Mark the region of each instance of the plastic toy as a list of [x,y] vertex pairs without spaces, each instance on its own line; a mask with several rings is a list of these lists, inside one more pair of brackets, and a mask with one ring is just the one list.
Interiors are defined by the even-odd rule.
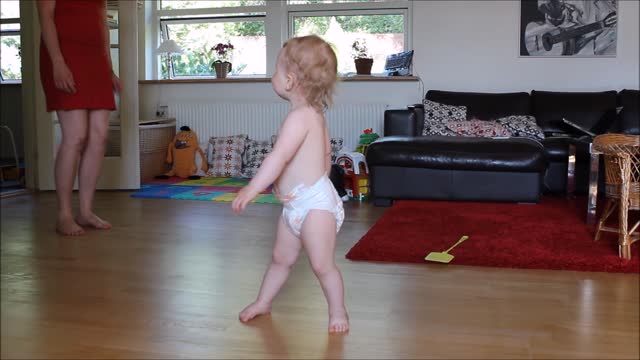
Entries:
[[353,173],[358,174],[365,173],[363,174],[368,174],[368,169],[365,158],[363,154],[358,152],[341,152],[336,159],[336,163],[345,170],[345,174]]
[[464,235],[452,246],[444,252],[432,252],[428,254],[425,258],[425,260],[430,261],[445,263],[449,263],[455,257],[447,252],[450,251],[457,246],[469,238],[469,236]]
[[377,133],[373,133],[373,128],[369,128],[364,130],[360,137],[359,143],[356,148],[355,151],[360,153],[365,154],[367,149],[369,145],[380,137]]

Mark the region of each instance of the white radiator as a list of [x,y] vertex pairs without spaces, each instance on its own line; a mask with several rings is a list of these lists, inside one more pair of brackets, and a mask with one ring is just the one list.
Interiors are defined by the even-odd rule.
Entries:
[[[187,125],[198,134],[199,141],[204,142],[212,136],[226,136],[240,134],[248,134],[250,138],[258,140],[270,140],[271,136],[277,133],[280,124],[288,112],[288,103],[194,103],[180,102],[169,104],[168,112],[169,116],[177,118],[176,127]],[[344,141],[343,149],[353,151],[358,143],[360,134],[367,128],[373,128],[374,132],[382,135],[383,127],[384,112],[387,108],[387,104],[339,104],[330,108],[325,115],[332,137],[342,137]]]

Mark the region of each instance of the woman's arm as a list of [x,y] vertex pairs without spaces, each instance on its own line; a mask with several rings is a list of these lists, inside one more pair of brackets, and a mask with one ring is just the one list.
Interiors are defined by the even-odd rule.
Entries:
[[72,74],[65,62],[60,48],[57,30],[54,22],[55,0],[38,0],[37,5],[43,40],[47,49],[53,65],[54,79],[55,85],[57,89],[70,93],[76,93],[75,85]]

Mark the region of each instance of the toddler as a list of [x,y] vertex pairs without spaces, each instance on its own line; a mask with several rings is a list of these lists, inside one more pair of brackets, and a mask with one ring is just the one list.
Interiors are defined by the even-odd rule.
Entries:
[[246,322],[259,315],[269,313],[273,299],[286,281],[302,247],[306,250],[313,270],[319,281],[328,303],[329,317],[329,332],[346,332],[349,327],[348,317],[344,304],[344,293],[342,276],[335,263],[334,256],[336,235],[344,219],[342,202],[328,177],[331,168],[329,134],[323,111],[330,105],[337,77],[337,58],[329,45],[318,36],[306,36],[291,39],[285,43],[278,56],[276,70],[271,80],[274,91],[290,103],[290,110],[280,127],[278,138],[271,153],[266,157],[256,175],[247,186],[242,189],[232,203],[232,209],[237,214],[243,212],[249,202],[272,183],[275,193],[284,205],[277,227],[277,233],[273,251],[272,261],[265,274],[257,299],[240,313],[240,320]]

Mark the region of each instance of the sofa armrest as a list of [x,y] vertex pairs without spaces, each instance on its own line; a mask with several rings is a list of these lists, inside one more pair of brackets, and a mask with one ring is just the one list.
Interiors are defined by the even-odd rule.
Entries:
[[422,118],[423,109],[421,104],[409,106],[407,109],[400,109],[386,110],[384,116],[384,136],[416,136],[421,135],[423,123]]

